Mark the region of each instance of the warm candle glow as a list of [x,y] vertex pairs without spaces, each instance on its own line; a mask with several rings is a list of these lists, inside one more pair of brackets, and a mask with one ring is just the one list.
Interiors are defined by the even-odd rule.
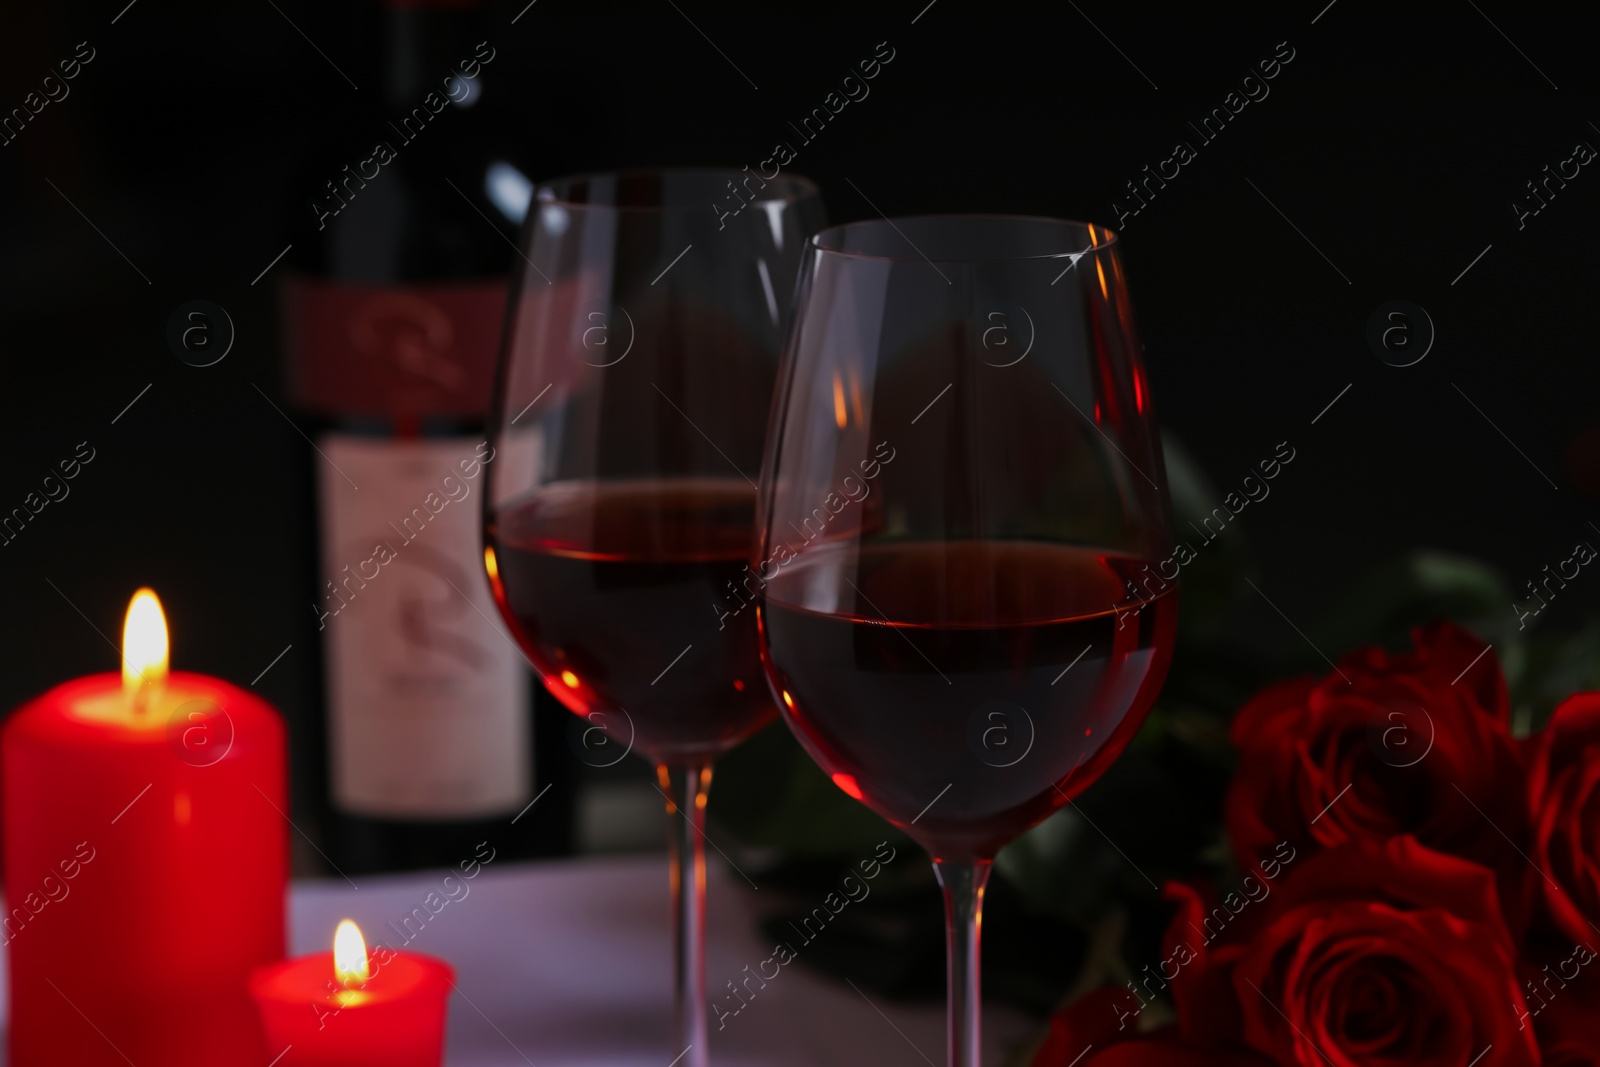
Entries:
[[370,976],[367,949],[362,935],[357,925],[352,920],[342,920],[336,929],[333,948],[334,966],[337,982],[346,987],[359,986],[367,981]]
[[137,700],[142,693],[161,686],[167,677],[169,654],[167,626],[159,600],[150,588],[141,588],[133,596],[126,612],[122,648],[123,657],[122,668],[124,693],[132,700]]

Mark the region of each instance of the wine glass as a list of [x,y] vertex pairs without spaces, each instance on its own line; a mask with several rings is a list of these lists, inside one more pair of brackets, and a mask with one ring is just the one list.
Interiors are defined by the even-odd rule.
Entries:
[[846,224],[822,231],[809,240],[763,465],[756,575],[763,666],[787,723],[832,781],[928,849],[945,897],[949,967],[949,1065],[979,1064],[979,931],[984,888],[995,852],[1096,780],[1136,733],[1165,676],[1175,629],[1177,572],[1157,429],[1114,233],[1091,224],[1014,216],[930,216]]
[[823,223],[819,192],[808,179],[723,170],[644,170],[563,178],[540,186],[525,224],[493,408],[484,521],[486,567],[500,611],[549,690],[574,714],[575,748],[593,765],[611,765],[632,749],[654,762],[668,811],[675,937],[675,1047],[689,1067],[707,1063],[704,966],[704,811],[714,757],[754,733],[777,715],[761,676],[747,565],[755,540],[756,479],[788,308],[805,237]]

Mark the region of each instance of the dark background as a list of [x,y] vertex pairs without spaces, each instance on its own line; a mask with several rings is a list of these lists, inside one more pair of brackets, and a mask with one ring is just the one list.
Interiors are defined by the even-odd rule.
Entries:
[[[618,4],[491,2],[492,90],[512,101],[510,123],[536,178],[640,164],[759,164],[781,138],[799,148],[791,169],[820,181],[834,222],[884,213],[974,210],[1057,215],[1113,224],[1124,184],[1187,139],[1199,153],[1125,228],[1123,240],[1159,411],[1222,495],[1287,439],[1298,459],[1226,537],[1248,537],[1256,552],[1255,581],[1291,621],[1309,616],[1375,566],[1419,546],[1484,557],[1519,589],[1586,537],[1599,542],[1600,429],[1594,356],[1600,164],[1592,163],[1519,231],[1511,201],[1582,140],[1599,147],[1594,22],[1503,0],[1396,5],[1365,0],[1222,6],[1176,20],[1145,5],[903,1],[807,7],[808,17],[777,17],[772,6],[687,0]],[[10,111],[85,40],[96,57],[0,154],[1,512],[9,512],[84,440],[96,450],[64,501],[50,505],[0,552],[0,708],[74,675],[116,669],[121,614],[135,586],[157,587],[173,621],[175,665],[247,684],[292,645],[256,688],[301,724],[314,699],[312,581],[302,437],[252,386],[280,401],[274,271],[251,283],[286,244],[312,241],[313,213],[289,188],[310,144],[348,140],[347,163],[371,146],[371,129],[350,117],[356,93],[371,93],[371,52],[341,2],[101,0],[91,4],[8,4],[0,14],[0,110]],[[227,308],[238,334],[228,358],[204,370],[181,364],[165,343],[168,315],[196,297]],[[1424,306],[1438,334],[1427,359],[1406,369],[1384,364],[1365,341],[1369,315],[1396,297]],[[810,145],[788,130],[884,40],[896,58]],[[1282,42],[1295,57],[1209,146],[1188,130]],[[1539,625],[1567,626],[1592,612],[1600,577],[1582,575]],[[1241,605],[1266,644],[1300,640],[1264,601]]]

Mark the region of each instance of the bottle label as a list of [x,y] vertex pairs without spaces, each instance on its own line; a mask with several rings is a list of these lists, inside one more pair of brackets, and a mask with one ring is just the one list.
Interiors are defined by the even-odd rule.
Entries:
[[395,288],[289,277],[282,288],[288,396],[299,410],[341,416],[430,416],[481,418],[490,407],[493,377],[506,302],[506,280],[401,287]]
[[503,629],[482,568],[480,509],[494,452],[479,438],[391,439],[328,433],[321,437],[317,477],[322,519],[323,599],[319,609],[326,651],[332,790],[337,807],[353,813],[388,818],[441,819],[482,817],[519,810],[531,797],[528,672],[515,645]]

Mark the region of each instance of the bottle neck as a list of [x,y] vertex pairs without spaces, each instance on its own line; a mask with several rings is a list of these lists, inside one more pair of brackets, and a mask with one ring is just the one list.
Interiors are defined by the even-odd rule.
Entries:
[[[481,66],[473,52],[486,35],[482,10],[476,2],[410,2],[388,0],[382,15],[384,57],[383,70],[383,90],[386,103],[397,110],[418,106],[430,90],[457,99],[467,92],[475,94]],[[463,81],[470,83],[465,90],[460,87]]]

